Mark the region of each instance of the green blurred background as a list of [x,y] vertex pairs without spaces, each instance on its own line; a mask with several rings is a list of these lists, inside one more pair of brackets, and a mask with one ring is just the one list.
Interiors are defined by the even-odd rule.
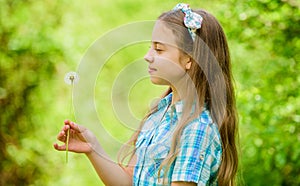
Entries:
[[[84,155],[69,153],[69,163],[65,163],[65,153],[55,151],[52,146],[65,118],[71,118],[70,107],[71,88],[64,83],[64,77],[67,72],[76,70],[84,53],[93,42],[108,31],[117,27],[134,21],[153,20],[164,11],[171,9],[178,2],[169,0],[153,0],[149,1],[133,0],[92,0],[86,1],[46,0],[42,1],[26,0],[0,0],[0,144],[0,185],[100,185],[101,181]],[[300,185],[300,78],[300,10],[300,1],[292,0],[262,0],[256,1],[246,0],[185,1],[193,7],[200,7],[207,10],[217,17],[226,32],[231,52],[236,89],[239,115],[240,151],[239,185]],[[95,88],[97,109],[102,113],[106,129],[121,141],[125,141],[133,132],[120,130],[118,122],[113,113],[110,100],[111,84],[123,66],[135,59],[143,57],[148,48],[149,44],[141,44],[128,47],[113,56],[99,75]],[[148,79],[138,82],[131,92],[129,98],[132,111],[139,119],[145,113],[151,100],[159,96],[165,87],[153,86]],[[109,149],[109,144],[101,144]]]

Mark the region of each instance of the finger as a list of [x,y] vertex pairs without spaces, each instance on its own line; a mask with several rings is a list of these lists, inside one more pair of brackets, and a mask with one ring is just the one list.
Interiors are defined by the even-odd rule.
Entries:
[[69,118],[68,120],[67,118],[65,121],[64,119],[64,124],[69,124],[70,122]]
[[60,141],[65,142],[66,140],[66,132],[63,130],[59,132],[57,136],[57,139]]
[[[79,126],[79,125],[74,122],[67,119],[64,121],[65,126],[70,126],[71,129],[73,129],[78,132],[81,132],[81,130]],[[65,128],[64,129],[65,131]]]
[[70,127],[68,124],[66,125],[64,125],[61,130],[62,131],[68,132],[67,131]]
[[69,125],[71,128],[72,129],[76,132],[82,132],[83,131],[83,127],[78,125],[78,124],[75,123],[71,121],[69,124]]
[[61,151],[65,151],[66,150],[66,146],[64,145],[59,145],[56,143],[54,143],[53,146],[56,150]]
[[63,131],[67,132],[71,127],[69,126],[71,125],[64,125],[63,127]]
[[76,137],[76,133],[79,133],[74,130],[72,128],[70,131],[70,136],[71,138],[75,138]]

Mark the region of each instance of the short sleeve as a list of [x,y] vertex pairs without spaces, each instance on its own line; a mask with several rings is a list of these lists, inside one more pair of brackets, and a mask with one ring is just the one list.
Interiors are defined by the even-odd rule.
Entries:
[[198,185],[205,185],[209,184],[217,173],[221,160],[221,155],[222,151],[220,137],[218,129],[215,123],[207,123],[209,122],[201,117],[191,122],[191,123],[186,126],[182,133],[179,152],[176,158],[172,175],[172,181],[182,181],[198,183]]

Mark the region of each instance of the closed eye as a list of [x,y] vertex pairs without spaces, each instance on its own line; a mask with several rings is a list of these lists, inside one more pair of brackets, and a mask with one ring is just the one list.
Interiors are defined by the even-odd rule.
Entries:
[[160,53],[164,51],[164,44],[159,42],[154,42],[152,43],[153,49],[154,50],[158,53]]

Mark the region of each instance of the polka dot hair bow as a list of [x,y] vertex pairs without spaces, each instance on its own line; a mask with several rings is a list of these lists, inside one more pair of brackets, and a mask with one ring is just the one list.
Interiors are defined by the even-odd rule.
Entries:
[[201,28],[201,25],[203,20],[202,16],[196,13],[192,12],[188,4],[180,3],[176,5],[173,10],[180,10],[185,14],[184,21],[184,25],[187,27],[190,34],[194,42],[196,35],[195,33],[197,29]]

